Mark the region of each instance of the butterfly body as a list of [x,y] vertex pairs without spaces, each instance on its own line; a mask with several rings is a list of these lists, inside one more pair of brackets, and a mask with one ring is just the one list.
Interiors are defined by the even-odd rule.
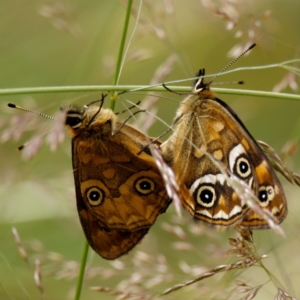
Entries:
[[109,259],[116,258],[129,251],[147,232],[154,223],[158,215],[165,211],[170,202],[167,196],[161,176],[151,155],[141,149],[150,142],[148,138],[132,127],[118,122],[115,114],[110,109],[101,109],[95,106],[91,106],[85,109],[73,107],[68,108],[66,114],[66,124],[72,137],[72,147],[73,167],[76,191],[77,206],[82,226],[90,245],[102,256]]
[[[240,198],[226,178],[232,176],[242,181],[252,190],[259,200],[260,206],[267,209],[274,217],[275,223],[280,223],[284,218],[287,212],[286,202],[283,190],[280,183],[261,149],[238,117],[228,105],[221,100],[216,98],[214,94],[201,78],[196,84],[193,93],[182,102],[177,112],[175,120],[176,127],[173,134],[161,147],[164,159],[171,165],[177,178],[182,205],[186,208],[195,219],[220,228],[225,228],[239,224],[249,229],[260,228],[268,228],[268,223],[260,215],[252,211]],[[221,172],[218,162],[225,168]],[[201,75],[205,75],[203,70]]]

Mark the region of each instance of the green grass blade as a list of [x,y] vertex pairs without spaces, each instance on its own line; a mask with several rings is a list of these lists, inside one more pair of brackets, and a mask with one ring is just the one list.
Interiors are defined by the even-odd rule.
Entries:
[[79,300],[80,298],[82,286],[86,264],[89,247],[88,241],[86,239],[84,246],[82,256],[80,269],[77,282],[76,291],[75,295],[74,300]]
[[[127,8],[124,25],[119,50],[117,61],[114,78],[113,83],[113,85],[117,85],[118,83],[120,70],[122,61],[125,44],[128,28],[131,13],[132,1],[133,0],[128,0]],[[113,100],[111,102],[111,109],[114,110],[115,104],[115,98],[113,98]]]

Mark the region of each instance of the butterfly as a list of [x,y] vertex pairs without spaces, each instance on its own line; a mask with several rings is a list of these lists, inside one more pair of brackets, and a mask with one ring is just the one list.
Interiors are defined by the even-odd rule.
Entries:
[[109,109],[105,109],[100,106],[91,105],[82,107],[71,106],[65,109],[66,117],[65,124],[69,131],[72,138],[72,157],[78,213],[85,235],[91,247],[101,256],[106,259],[115,259],[131,250],[143,237],[154,223],[157,217],[166,210],[171,201],[167,195],[164,182],[153,158],[146,149],[150,139],[133,127],[117,121],[117,116]]
[[[259,206],[272,216],[274,222],[278,224],[283,221],[287,213],[287,205],[283,189],[268,160],[263,152],[237,115],[226,103],[216,97],[210,89],[210,83],[206,84],[204,80],[205,70],[201,69],[199,73],[200,78],[196,83],[192,93],[179,105],[174,122],[175,128],[173,133],[168,140],[163,143],[160,148],[164,159],[173,169],[179,186],[179,196],[183,206],[195,219],[220,228],[225,228],[238,225],[245,229],[269,228],[268,221],[258,213],[252,210],[241,198],[229,182],[228,178],[235,178],[243,183],[254,192],[259,202]],[[220,170],[220,163],[223,170]]]

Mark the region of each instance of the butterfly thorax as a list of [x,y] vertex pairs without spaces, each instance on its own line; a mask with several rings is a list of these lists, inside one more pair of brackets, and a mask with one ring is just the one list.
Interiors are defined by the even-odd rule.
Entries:
[[194,90],[190,96],[189,96],[184,100],[182,102],[177,112],[176,117],[177,118],[188,113],[198,113],[198,112],[201,108],[201,104],[202,100],[209,99],[215,99],[215,93],[210,90],[208,86],[204,85],[201,89],[197,90],[195,85]]

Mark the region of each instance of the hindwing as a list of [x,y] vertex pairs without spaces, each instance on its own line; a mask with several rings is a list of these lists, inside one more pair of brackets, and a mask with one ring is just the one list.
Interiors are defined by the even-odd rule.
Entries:
[[287,214],[287,205],[283,189],[264,153],[238,117],[228,105],[216,98],[201,78],[196,84],[194,92],[182,102],[177,112],[176,125],[173,135],[161,145],[161,150],[166,161],[172,166],[179,185],[179,192],[182,204],[194,218],[203,221],[208,224],[223,227],[227,227],[239,224],[249,229],[269,227],[267,221],[260,215],[252,211],[241,199],[227,178],[236,178],[246,184],[255,194],[261,207],[267,210],[274,218],[275,223],[281,223]]

